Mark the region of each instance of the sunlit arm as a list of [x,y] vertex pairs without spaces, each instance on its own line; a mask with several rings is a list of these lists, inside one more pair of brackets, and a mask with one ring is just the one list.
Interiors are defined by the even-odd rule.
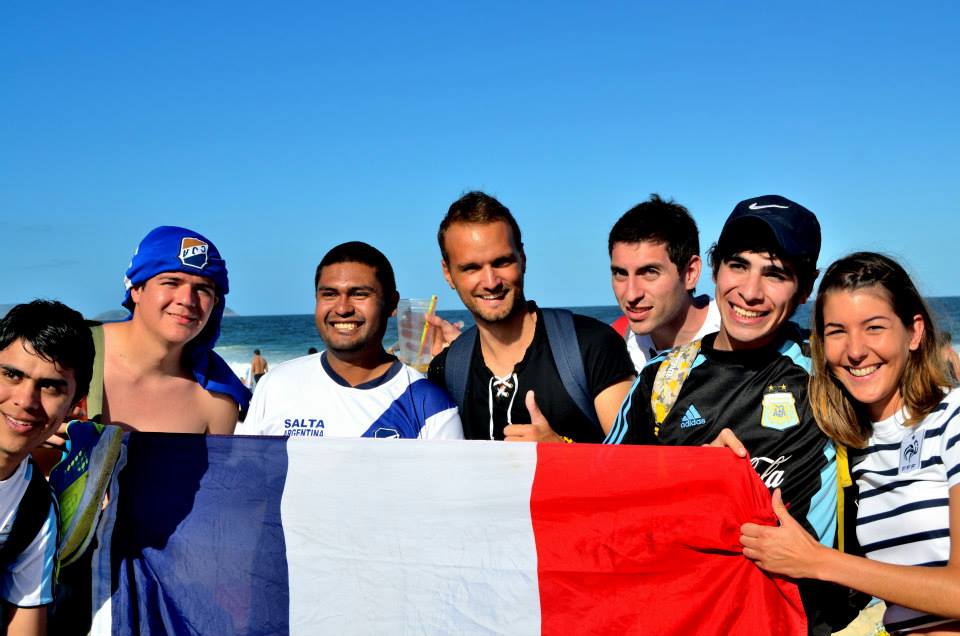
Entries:
[[741,542],[744,554],[764,570],[796,578],[809,578],[829,581],[855,589],[895,604],[942,617],[960,619],[960,486],[955,486],[949,490],[949,509],[951,545],[948,565],[940,567],[926,567],[894,565],[843,553],[823,546],[810,536],[789,514],[783,505],[779,490],[774,493],[773,508],[781,524],[778,528],[745,523],[741,530]]
[[630,377],[618,383],[612,385],[603,390],[594,400],[594,404],[597,416],[603,430],[604,434],[609,434],[618,414],[620,408],[624,400],[627,396],[634,382],[634,376]]
[[6,628],[4,633],[8,636],[45,636],[47,632],[47,606],[33,607],[20,607],[4,604],[4,624]]

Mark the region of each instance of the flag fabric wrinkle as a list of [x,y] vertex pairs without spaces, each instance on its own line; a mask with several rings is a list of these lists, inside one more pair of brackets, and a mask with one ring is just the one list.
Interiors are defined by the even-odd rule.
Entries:
[[748,521],[775,523],[767,492],[748,462],[723,449],[404,440],[229,437],[133,433],[128,436],[125,466],[99,538],[93,587],[110,593],[95,605],[94,634],[309,634],[313,633],[520,634],[691,634],[736,633],[806,634],[806,624],[795,584],[766,575],[740,554],[739,525]]

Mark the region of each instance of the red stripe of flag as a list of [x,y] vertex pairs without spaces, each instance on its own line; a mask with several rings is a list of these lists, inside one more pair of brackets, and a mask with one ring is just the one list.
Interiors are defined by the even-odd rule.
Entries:
[[806,620],[795,584],[767,575],[742,555],[738,530],[745,521],[776,525],[768,492],[748,462],[723,449],[540,444],[531,500],[531,514],[536,543],[543,634],[806,634]]

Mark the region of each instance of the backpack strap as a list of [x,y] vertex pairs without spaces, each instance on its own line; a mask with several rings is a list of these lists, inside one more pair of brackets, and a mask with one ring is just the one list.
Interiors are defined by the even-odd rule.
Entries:
[[94,364],[88,392],[86,399],[86,407],[87,419],[100,421],[103,410],[103,385],[104,363],[104,334],[102,324],[89,325],[93,337],[95,352]]
[[572,313],[568,309],[541,309],[550,350],[564,388],[582,413],[595,425],[602,435],[604,434],[590,393],[582,357],[577,338]]
[[654,436],[659,436],[660,428],[678,398],[682,386],[689,375],[701,347],[701,339],[675,348],[669,352],[658,368],[654,381],[651,396],[651,404],[654,415]]
[[464,407],[471,360],[477,337],[477,327],[472,327],[462,332],[450,345],[447,349],[444,373],[444,377],[447,391],[455,401],[460,412],[464,413]]
[[41,471],[30,458],[29,461],[30,481],[18,505],[17,511],[9,534],[5,542],[0,548],[0,567],[5,567],[16,560],[27,548],[41,530],[48,517],[53,500],[51,491]]

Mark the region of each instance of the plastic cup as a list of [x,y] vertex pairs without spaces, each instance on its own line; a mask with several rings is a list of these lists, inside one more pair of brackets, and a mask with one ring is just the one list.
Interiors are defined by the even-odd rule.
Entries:
[[[410,298],[400,300],[397,309],[397,323],[399,340],[397,354],[400,360],[421,372],[426,373],[432,358],[430,352],[433,333],[433,327],[426,323],[426,315],[430,308],[431,299]],[[424,336],[426,325],[426,338]]]

